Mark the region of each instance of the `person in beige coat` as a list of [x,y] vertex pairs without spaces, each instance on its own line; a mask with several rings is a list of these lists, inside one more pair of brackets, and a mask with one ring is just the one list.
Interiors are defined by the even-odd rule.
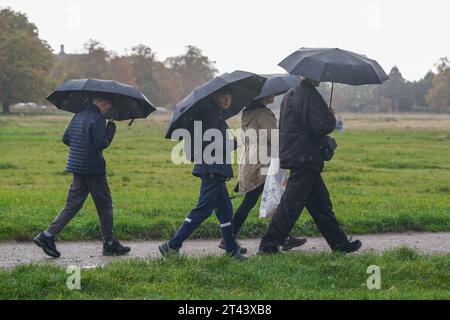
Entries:
[[[277,130],[277,120],[273,112],[266,106],[274,102],[274,95],[254,100],[252,104],[243,110],[241,121],[242,129],[244,133],[253,129],[256,134],[256,147],[255,144],[255,139],[244,138],[244,150],[238,168],[238,184],[234,190],[245,195],[243,201],[233,216],[233,229],[235,237],[247,218],[250,211],[254,208],[263,192],[266,176],[270,161],[262,161],[258,155],[260,146],[267,147],[267,154],[270,158],[271,143],[271,130]],[[282,250],[286,251],[304,244],[307,239],[288,236],[282,246]],[[259,132],[264,129],[267,130],[267,139],[262,139],[265,141],[259,141],[260,137]],[[220,248],[224,248],[223,240],[219,245]],[[241,247],[241,252],[246,253],[246,249]]]

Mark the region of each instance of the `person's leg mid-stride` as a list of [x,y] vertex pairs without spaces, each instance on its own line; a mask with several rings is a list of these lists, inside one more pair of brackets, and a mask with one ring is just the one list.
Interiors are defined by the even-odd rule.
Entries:
[[211,216],[214,210],[220,223],[221,231],[226,243],[226,251],[233,257],[241,258],[241,256],[233,236],[232,215],[232,207],[226,187],[224,177],[216,174],[205,174],[201,179],[200,195],[196,207],[190,212],[177,232],[170,241],[160,246],[159,251],[165,256],[172,254],[176,254],[184,242],[201,223]]

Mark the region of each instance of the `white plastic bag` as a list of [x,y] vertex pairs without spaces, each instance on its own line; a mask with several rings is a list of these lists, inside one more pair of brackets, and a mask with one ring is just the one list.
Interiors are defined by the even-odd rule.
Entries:
[[279,158],[273,158],[271,160],[268,172],[266,179],[261,201],[259,217],[264,219],[268,219],[272,218],[281,200],[281,198],[285,190],[288,177],[288,170],[280,168]]

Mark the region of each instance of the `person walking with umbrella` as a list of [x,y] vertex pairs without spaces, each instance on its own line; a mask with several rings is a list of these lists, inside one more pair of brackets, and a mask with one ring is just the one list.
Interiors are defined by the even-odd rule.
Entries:
[[[64,133],[62,140],[69,148],[66,170],[74,175],[67,197],[66,205],[46,230],[42,232],[34,238],[34,242],[48,255],[55,258],[61,256],[55,245],[55,238],[81,209],[88,195],[91,194],[95,204],[99,218],[103,242],[103,256],[122,255],[130,253],[130,248],[122,245],[113,235],[113,204],[111,194],[106,176],[106,164],[103,154],[103,150],[109,147],[115,137],[116,127],[114,121],[105,122],[105,118],[112,114],[119,120],[134,118],[146,117],[154,108],[144,96],[130,86],[124,85],[113,81],[91,79],[69,80],[54,91],[47,99],[55,104],[58,108],[76,113]],[[129,97],[130,93],[136,97]]]
[[[178,254],[183,243],[201,223],[207,219],[214,210],[219,221],[226,252],[230,257],[240,260],[246,259],[233,235],[232,217],[233,211],[226,184],[233,175],[230,152],[230,140],[227,132],[228,126],[225,120],[238,112],[260,92],[265,79],[251,73],[237,71],[216,78],[196,89],[177,105],[165,138],[171,138],[175,128],[189,128],[190,132],[195,132],[191,140],[194,147],[194,151],[190,158],[195,162],[192,174],[201,179],[200,194],[196,207],[192,209],[175,235],[168,241],[159,246],[160,253],[164,256]],[[217,131],[220,137],[219,142],[215,138],[211,144],[218,142],[223,148],[216,148],[212,157],[205,152],[209,149],[210,144],[206,143],[204,138],[208,132]],[[195,144],[192,140],[202,138],[201,150],[195,150]],[[194,120],[201,125],[201,130],[192,129]],[[232,141],[234,148],[236,148],[236,141]],[[191,150],[191,146],[187,145],[187,150]]]
[[[254,133],[256,137],[256,142],[249,139],[244,139],[244,144],[243,157],[238,166],[238,183],[234,191],[244,194],[244,199],[233,216],[233,231],[235,238],[240,229],[245,222],[250,212],[254,207],[263,192],[268,166],[263,164],[259,155],[260,151],[263,147],[261,144],[265,143],[264,149],[268,151],[268,156],[270,156],[272,131],[278,129],[277,120],[274,114],[267,106],[274,102],[275,96],[285,93],[296,85],[299,80],[298,77],[290,75],[275,74],[273,75],[261,75],[268,79],[265,83],[260,95],[255,98],[250,105],[243,110],[241,120],[241,124],[244,136],[248,132]],[[297,238],[290,235],[284,241],[281,248],[286,251],[302,245],[307,242],[305,238]],[[267,139],[259,140],[261,131],[267,132]],[[223,238],[218,247],[225,250],[225,243]],[[274,141],[273,144],[278,148],[278,141]],[[241,248],[241,251],[246,252],[246,248]]]
[[334,110],[329,107],[317,89],[321,81],[326,81],[353,84],[381,83],[387,79],[387,75],[376,62],[364,56],[338,49],[300,49],[283,60],[280,65],[292,74],[302,77],[298,86],[287,93],[282,101],[280,117],[280,167],[292,170],[287,183],[286,190],[268,228],[260,243],[259,254],[267,254],[280,252],[278,248],[289,233],[305,207],[308,209],[315,223],[332,250],[348,253],[359,250],[362,244],[359,240],[353,241],[347,237],[337,220],[332,208],[332,203],[327,188],[321,175],[324,165],[324,160],[330,160],[335,148],[327,136],[336,128],[336,120]]

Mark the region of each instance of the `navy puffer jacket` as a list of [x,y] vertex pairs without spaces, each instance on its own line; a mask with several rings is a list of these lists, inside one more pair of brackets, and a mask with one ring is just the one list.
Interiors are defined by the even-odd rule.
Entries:
[[69,153],[67,162],[66,171],[76,174],[83,175],[106,175],[106,163],[101,150],[106,149],[111,143],[114,137],[116,129],[115,124],[109,121],[107,126],[105,120],[100,113],[99,109],[94,105],[88,105],[75,115],[72,119],[63,136],[63,142],[69,146]]

